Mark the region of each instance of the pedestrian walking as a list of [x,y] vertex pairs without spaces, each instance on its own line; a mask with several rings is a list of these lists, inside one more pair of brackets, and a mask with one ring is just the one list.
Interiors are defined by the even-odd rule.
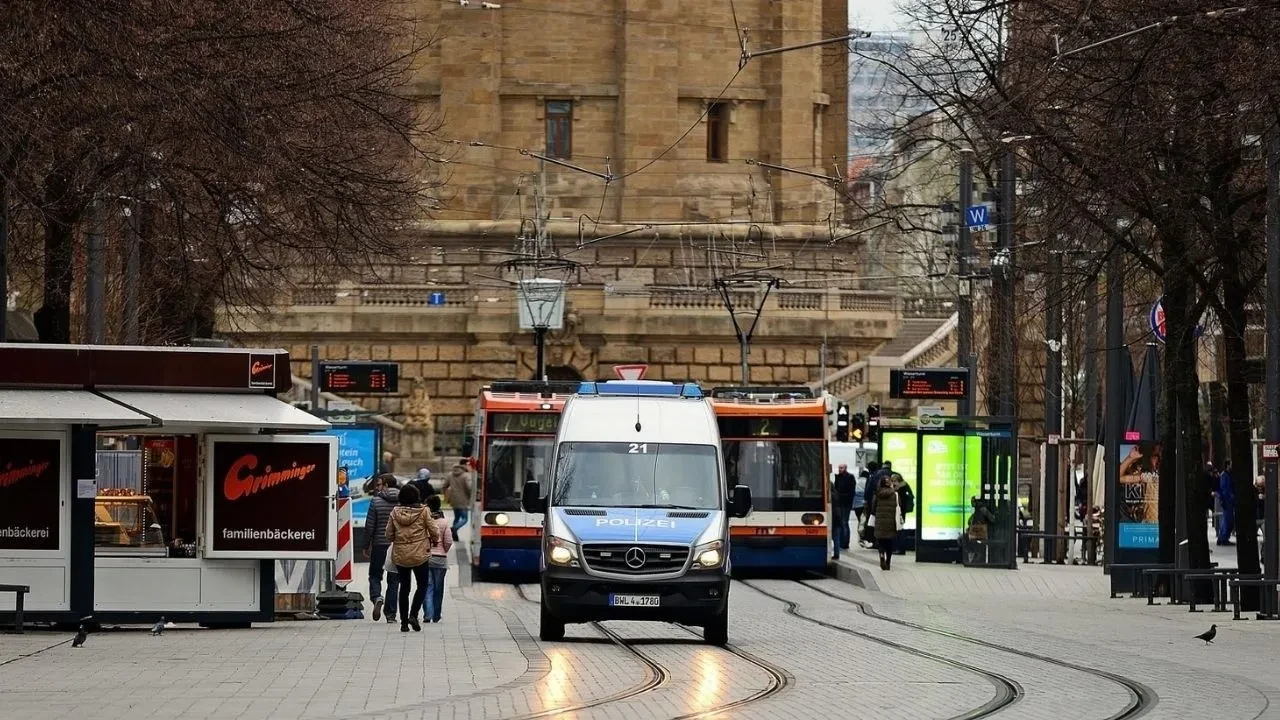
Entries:
[[1231,461],[1227,459],[1219,476],[1218,491],[1222,514],[1219,523],[1217,537],[1217,546],[1229,546],[1234,545],[1230,539],[1235,528],[1236,496],[1233,484]]
[[915,511],[915,499],[914,494],[910,486],[900,474],[893,473],[891,477],[899,500],[900,512],[903,518],[903,522],[899,523],[899,534],[895,541],[895,554],[906,555],[906,546],[904,529],[906,515]]
[[463,462],[458,462],[451,470],[444,489],[445,498],[453,509],[453,521],[450,527],[450,533],[452,540],[456,542],[459,538],[458,532],[468,521],[472,498],[472,487],[471,472],[469,466]]
[[833,552],[833,559],[839,559],[841,550],[849,549],[851,541],[851,535],[849,520],[852,511],[857,488],[857,478],[849,472],[846,464],[840,464],[834,479],[833,517],[832,528]]
[[438,531],[438,539],[432,544],[428,561],[428,590],[423,620],[434,623],[440,622],[445,588],[445,578],[448,566],[448,553],[453,543],[452,537],[449,531],[452,530],[441,509],[441,498],[437,495],[428,498],[427,503]]
[[864,503],[864,513],[868,514],[867,521],[863,526],[862,540],[869,547],[875,547],[874,524],[869,515],[873,512],[874,498],[876,492],[880,486],[880,482],[891,474],[891,463],[887,461],[882,465],[875,461],[867,463],[866,468],[869,474],[867,481],[864,485],[863,499]]
[[[858,474],[856,481],[853,503],[853,513],[855,518],[855,522],[860,526],[866,505],[866,486],[869,480],[870,472],[864,467]],[[863,538],[859,537],[860,545]]]
[[[418,621],[418,614],[424,606],[428,580],[428,564],[432,546],[440,542],[440,533],[436,522],[431,516],[431,511],[421,505],[418,490],[412,484],[400,489],[399,503],[393,511],[387,524],[386,535],[392,544],[392,555],[399,577],[399,607],[401,614],[401,632],[422,631]],[[415,580],[417,584],[410,604],[409,588]]]
[[870,512],[874,523],[873,530],[882,570],[890,570],[895,543],[901,524],[901,511],[894,482],[901,479],[900,475],[894,474],[889,477],[882,477],[879,487],[873,497]]
[[386,572],[387,592],[385,597],[382,592],[382,580],[391,544],[387,537],[386,530],[391,514],[399,500],[400,490],[395,475],[384,474],[373,477],[371,489],[372,496],[365,519],[366,544],[363,557],[368,561],[369,594],[374,604],[372,616],[373,621],[379,621],[384,610],[388,623],[395,623],[399,577],[394,570]]

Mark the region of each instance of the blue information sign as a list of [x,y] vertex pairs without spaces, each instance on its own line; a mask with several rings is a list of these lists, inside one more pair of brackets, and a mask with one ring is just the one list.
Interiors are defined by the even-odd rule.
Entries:
[[965,221],[967,228],[980,230],[986,228],[989,224],[989,208],[985,205],[976,205],[965,208]]
[[446,296],[444,292],[436,291],[429,293],[428,304],[432,306],[440,306],[444,305]]
[[347,468],[348,478],[348,486],[351,491],[352,525],[357,528],[363,527],[369,504],[370,498],[363,495],[363,486],[366,480],[377,473],[379,453],[378,449],[379,431],[373,427],[352,427],[334,426],[329,430],[316,434],[337,437],[339,441],[338,456],[338,466]]

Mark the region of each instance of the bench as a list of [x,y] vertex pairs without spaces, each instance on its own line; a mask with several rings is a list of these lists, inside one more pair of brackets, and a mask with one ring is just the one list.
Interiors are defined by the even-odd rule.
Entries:
[[[1148,568],[1141,571],[1144,577],[1143,582],[1145,586],[1148,605],[1157,605],[1154,600],[1156,584],[1154,578],[1165,575],[1170,576],[1169,593],[1170,605],[1183,604],[1182,593],[1186,575],[1204,572],[1205,568],[1185,568],[1165,567],[1163,568]],[[1218,563],[1211,563],[1209,568],[1216,568]]]
[[[1063,534],[1047,533],[1029,530],[1018,530],[1019,540],[1026,539],[1051,539],[1063,541],[1065,545],[1074,540],[1085,543],[1091,558],[1089,565],[1096,565],[1096,546],[1102,540],[1100,536],[1084,534]],[[1023,563],[1030,563],[1030,541],[1021,547]],[[1044,557],[1044,564],[1051,564],[1050,558]]]
[[1270,587],[1272,592],[1263,596],[1262,606],[1259,610],[1257,619],[1273,619],[1277,618],[1276,607],[1276,589],[1280,587],[1280,579],[1267,579],[1259,577],[1252,576],[1235,578],[1228,581],[1233,609],[1233,620],[1241,620],[1241,587]]
[[1262,577],[1258,575],[1240,575],[1239,568],[1220,568],[1209,571],[1185,574],[1183,578],[1189,591],[1189,612],[1204,612],[1198,608],[1194,591],[1191,587],[1195,582],[1208,581],[1212,583],[1213,593],[1213,607],[1212,612],[1227,612],[1227,581],[1237,575],[1243,578]]
[[15,604],[15,632],[21,635],[24,631],[24,613],[25,595],[30,592],[30,587],[23,585],[12,585],[0,584],[0,593],[14,593],[16,597]]
[[[1130,598],[1139,598],[1146,594],[1145,588],[1146,576],[1144,571],[1150,569],[1171,569],[1175,566],[1170,563],[1114,563],[1108,566],[1108,571],[1113,572],[1117,570],[1126,571],[1124,570],[1134,571],[1137,575],[1137,580],[1131,594]],[[1110,594],[1111,598],[1115,599],[1118,595],[1113,588]]]

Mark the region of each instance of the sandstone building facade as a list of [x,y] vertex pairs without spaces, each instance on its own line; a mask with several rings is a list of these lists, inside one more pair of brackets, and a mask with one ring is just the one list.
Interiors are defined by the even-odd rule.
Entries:
[[[609,377],[614,364],[649,363],[650,377],[728,383],[742,380],[734,324],[713,286],[715,278],[746,272],[765,273],[783,282],[765,298],[763,285],[734,285],[730,298],[738,311],[764,304],[749,357],[751,382],[810,383],[864,361],[898,334],[906,313],[948,315],[949,309],[906,304],[889,289],[857,279],[865,271],[862,246],[840,226],[844,205],[829,183],[748,160],[830,177],[845,166],[847,151],[847,46],[841,43],[750,58],[740,67],[743,28],[748,51],[800,44],[848,33],[846,0],[736,2],[730,3],[629,0],[566,3],[555,0],[506,0],[494,9],[437,0],[419,0],[421,26],[436,37],[408,89],[442,117],[449,183],[438,213],[413,231],[419,248],[411,260],[373,268],[363,275],[320,280],[281,296],[268,313],[225,307],[219,328],[240,343],[288,347],[300,378],[309,375],[308,348],[316,343],[325,359],[377,359],[401,362],[401,395],[350,399],[384,413],[390,426],[429,426],[431,453],[454,453],[480,387],[491,380],[533,375],[533,333],[519,330],[513,284],[522,272],[500,266],[514,257],[517,238],[533,236],[540,219],[554,252],[579,264],[567,280],[565,324],[548,338],[548,374],[554,378]],[[865,391],[865,376],[847,372],[841,378],[850,393]],[[405,441],[404,454],[422,456]]]

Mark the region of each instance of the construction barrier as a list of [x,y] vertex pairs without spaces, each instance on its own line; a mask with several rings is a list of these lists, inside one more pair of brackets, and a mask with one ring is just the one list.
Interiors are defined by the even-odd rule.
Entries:
[[352,522],[351,501],[350,497],[338,497],[337,502],[338,525],[337,538],[337,545],[334,581],[336,585],[343,589],[352,582],[353,576],[354,550],[352,531]]

